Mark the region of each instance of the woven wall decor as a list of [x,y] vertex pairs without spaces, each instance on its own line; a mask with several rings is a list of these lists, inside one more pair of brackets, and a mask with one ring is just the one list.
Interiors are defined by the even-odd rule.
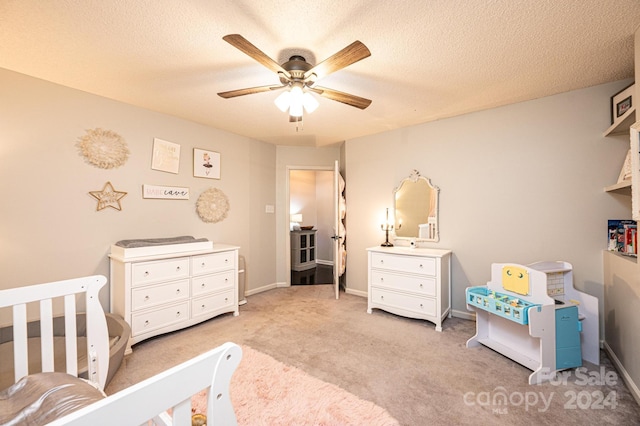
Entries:
[[112,131],[99,128],[86,130],[86,135],[79,138],[77,145],[81,154],[87,162],[97,167],[105,169],[115,168],[123,165],[128,160],[129,150],[125,141],[120,135]]
[[197,212],[199,216],[204,222],[213,223],[220,222],[226,218],[230,207],[229,201],[226,195],[220,190],[216,188],[209,188],[200,195],[197,201]]
[[122,210],[120,199],[127,195],[127,192],[120,191],[116,191],[112,186],[111,182],[107,182],[104,186],[102,190],[98,191],[90,191],[89,194],[98,201],[96,210],[99,211],[109,207],[113,208],[117,210]]

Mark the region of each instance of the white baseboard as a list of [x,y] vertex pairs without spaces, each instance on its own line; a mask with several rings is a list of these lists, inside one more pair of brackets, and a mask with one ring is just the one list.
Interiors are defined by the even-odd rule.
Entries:
[[347,288],[345,289],[345,293],[355,295],[361,297],[367,298],[368,297],[368,293],[367,291],[355,290]]
[[451,313],[452,317],[460,318],[462,319],[475,321],[476,317],[474,312],[465,311],[453,310],[452,308]]
[[325,260],[316,259],[316,264],[324,265],[328,266],[332,266],[334,265],[333,261]]
[[640,390],[626,370],[620,361],[606,341],[604,341],[604,349],[612,361],[618,371],[622,376],[626,384],[637,403],[640,404]]
[[245,296],[250,296],[256,294],[273,289],[278,287],[282,287],[283,285],[278,285],[280,284],[284,284],[286,287],[286,283],[273,283],[255,289],[247,290],[245,292]]

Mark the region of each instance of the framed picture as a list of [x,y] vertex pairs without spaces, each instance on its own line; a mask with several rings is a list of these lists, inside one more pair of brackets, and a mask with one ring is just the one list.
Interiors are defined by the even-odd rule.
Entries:
[[194,177],[198,177],[214,179],[220,179],[220,154],[217,152],[194,148],[194,158],[193,156],[194,163],[193,167],[194,173]]
[[151,168],[155,170],[163,171],[177,174],[179,170],[180,150],[180,145],[178,144],[155,138],[154,138],[152,158],[152,164]]
[[184,200],[188,200],[190,195],[188,187],[184,187],[162,186],[143,184],[143,198],[148,199],[161,199]]
[[633,96],[635,88],[633,83],[611,97],[611,125],[616,124],[624,119],[625,114],[632,110],[633,104]]

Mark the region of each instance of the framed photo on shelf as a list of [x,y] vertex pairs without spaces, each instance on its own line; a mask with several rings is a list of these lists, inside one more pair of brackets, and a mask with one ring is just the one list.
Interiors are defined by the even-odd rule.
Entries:
[[633,83],[611,97],[611,125],[616,124],[626,118],[625,114],[631,110],[632,110],[633,106],[634,83]]
[[193,171],[194,177],[197,177],[213,179],[220,179],[220,153],[212,151],[194,148],[193,163]]

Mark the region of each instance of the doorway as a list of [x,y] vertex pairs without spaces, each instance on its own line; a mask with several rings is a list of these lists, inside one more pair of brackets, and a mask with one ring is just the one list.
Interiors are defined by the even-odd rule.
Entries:
[[334,170],[329,168],[307,167],[289,168],[288,184],[289,194],[289,212],[292,222],[289,229],[290,248],[291,252],[290,261],[290,285],[307,285],[334,284],[334,263],[333,244],[335,209],[333,200]]

